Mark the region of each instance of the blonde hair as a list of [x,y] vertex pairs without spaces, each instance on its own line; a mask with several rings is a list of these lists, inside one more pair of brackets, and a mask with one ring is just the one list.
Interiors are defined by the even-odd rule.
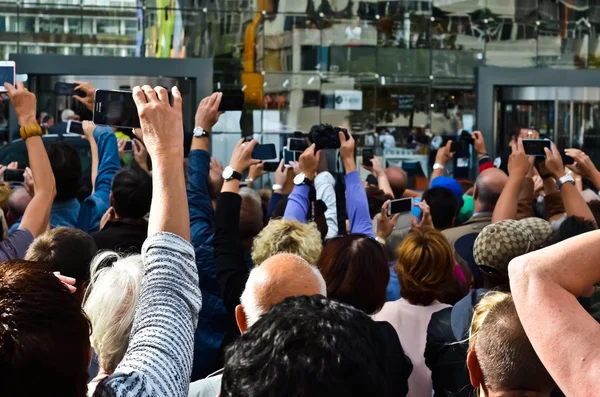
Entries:
[[114,252],[106,251],[98,254],[91,263],[91,280],[85,295],[83,307],[86,314],[89,318],[92,326],[91,344],[98,356],[100,367],[109,373],[113,372],[122,359],[127,349],[135,311],[141,287],[143,272],[143,264],[141,255],[122,257]]
[[293,220],[278,219],[270,221],[268,225],[262,230],[254,240],[252,252],[252,259],[255,265],[259,265],[267,259],[272,256],[279,253],[291,253],[299,256],[312,265],[315,265],[322,251],[322,246],[321,235],[315,223],[310,223],[306,224]]
[[395,266],[400,285],[401,296],[413,304],[429,305],[442,294],[444,290],[454,279],[454,268],[455,260],[451,245],[442,233],[432,228],[415,228],[410,231],[397,249],[398,260]]
[[477,361],[483,377],[482,381],[488,389],[495,391],[509,391],[526,390],[549,394],[556,387],[554,382],[534,350],[520,322],[511,293],[501,292],[490,292],[484,296],[475,308],[469,332],[469,350],[476,353]]

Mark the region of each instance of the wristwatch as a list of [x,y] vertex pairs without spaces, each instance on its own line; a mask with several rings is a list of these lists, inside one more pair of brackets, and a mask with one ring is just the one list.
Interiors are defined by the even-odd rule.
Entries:
[[293,181],[295,185],[306,185],[311,186],[313,182],[312,181],[311,179],[307,178],[305,174],[303,173],[301,173],[295,176]]
[[284,187],[280,184],[274,184],[272,187],[272,188],[274,191],[278,190],[282,190],[283,188]]
[[567,174],[562,177],[556,182],[556,187],[557,185],[558,190],[560,190],[562,186],[566,183],[570,183],[573,185],[575,185],[575,181],[571,174]]
[[433,170],[441,169],[445,169],[445,166],[439,163],[435,163],[433,166]]
[[231,166],[226,166],[222,173],[222,176],[225,181],[232,181],[230,180],[236,179],[240,182],[242,178],[242,174],[233,169]]
[[193,136],[197,138],[207,137],[209,134],[209,132],[204,130],[202,127],[198,126],[194,128],[193,132]]

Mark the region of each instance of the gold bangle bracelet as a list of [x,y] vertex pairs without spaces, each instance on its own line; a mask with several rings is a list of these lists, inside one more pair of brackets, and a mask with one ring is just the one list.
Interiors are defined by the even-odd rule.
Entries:
[[20,128],[20,135],[23,140],[26,140],[31,137],[36,136],[41,136],[42,134],[42,130],[40,126],[36,123],[32,123],[27,125]]

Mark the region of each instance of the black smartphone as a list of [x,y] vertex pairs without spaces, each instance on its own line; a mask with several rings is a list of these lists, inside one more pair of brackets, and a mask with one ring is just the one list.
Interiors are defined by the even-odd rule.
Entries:
[[4,171],[3,180],[5,182],[24,182],[24,174],[25,170],[23,169],[8,169]]
[[79,85],[72,83],[56,82],[54,86],[54,91],[56,95],[67,96],[71,96],[75,95],[81,97],[85,97],[86,95],[84,91],[74,89]]
[[299,138],[289,138],[288,140],[288,144],[287,146],[288,150],[295,152],[303,152],[309,147],[308,143],[305,139]]
[[264,162],[263,165],[263,170],[267,172],[275,172],[278,170],[280,163],[281,162]]
[[413,210],[414,204],[413,198],[403,198],[401,199],[392,200],[388,206],[388,215],[391,215],[401,213],[407,213]]
[[458,141],[453,141],[450,146],[450,152],[452,153],[456,153],[461,151],[462,147],[461,143]]
[[124,151],[127,152],[133,152],[133,147],[134,143],[133,140],[127,140],[125,143]]
[[362,152],[362,164],[368,167],[371,167],[372,165],[372,161],[371,161],[374,157],[374,153],[372,149],[363,149]]
[[575,162],[574,158],[565,154],[564,151],[561,151],[561,154],[563,165],[571,165],[575,163]]
[[524,151],[526,155],[531,156],[545,157],[545,148],[551,149],[551,141],[544,139],[523,139],[522,142]]
[[339,132],[344,132],[347,139],[349,138],[348,131],[344,128],[334,127],[332,128],[328,128],[320,133],[315,133],[312,138],[315,145],[315,150],[334,149],[339,149],[341,144],[339,137]]
[[233,91],[222,91],[223,94],[221,100],[218,111],[222,112],[231,111],[243,111],[245,102],[244,96],[244,92],[232,90]]
[[269,160],[276,159],[277,157],[276,147],[275,144],[261,144],[255,146],[253,150],[251,155],[252,159],[263,160]]
[[140,123],[136,105],[133,99],[131,91],[107,90],[102,90],[98,89],[95,94],[95,98],[93,118],[93,122],[98,125],[106,125],[115,127],[130,128],[140,128]]

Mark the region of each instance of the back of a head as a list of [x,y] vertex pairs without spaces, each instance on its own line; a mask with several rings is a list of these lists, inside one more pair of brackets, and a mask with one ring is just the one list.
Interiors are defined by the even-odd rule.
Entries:
[[442,233],[432,228],[416,228],[411,230],[398,248],[398,260],[395,267],[400,284],[401,297],[413,304],[429,305],[443,293],[446,287],[450,285],[454,279],[454,254],[449,242]]
[[47,151],[53,173],[55,178],[56,186],[56,201],[64,201],[72,199],[76,197],[81,187],[82,171],[80,158],[76,149],[67,144],[61,143],[56,143],[48,147]]
[[318,269],[297,255],[285,254],[276,254],[251,270],[246,286],[240,300],[246,316],[246,326],[250,327],[275,304],[290,296],[313,295],[319,295],[326,296],[327,292],[325,281]]
[[15,220],[22,216],[24,213],[32,198],[24,187],[20,187],[15,189],[14,189],[8,198],[8,211]]
[[592,212],[593,215],[595,219],[597,225],[600,225],[600,199],[595,199],[597,200],[592,200],[587,202],[588,206]]
[[[556,385],[535,352],[520,321],[511,295],[503,292],[492,292],[483,297],[475,308],[470,330],[469,351],[468,365],[472,381],[475,387],[481,387],[488,391],[495,392],[524,391],[543,393],[549,395]],[[480,376],[477,382],[473,382],[480,370]]]
[[80,303],[44,264],[22,261],[9,261],[0,263],[0,341],[0,381],[2,385],[2,395],[14,397],[48,396],[81,397],[86,395],[90,352],[89,335],[90,327],[87,319],[81,309]]
[[502,171],[496,168],[491,168],[482,172],[478,177],[475,183],[475,198],[481,206],[480,211],[492,211],[494,210],[501,193],[509,177]]
[[75,114],[76,113],[72,110],[70,109],[66,109],[61,112],[61,121],[65,122],[72,119]]
[[122,258],[117,253],[106,251],[97,255],[92,262],[90,282],[84,300],[84,310],[90,320],[92,327],[91,344],[98,357],[99,364],[102,369],[109,373],[113,372],[124,356],[127,348],[135,311],[140,291],[143,274],[143,262],[140,254]]
[[441,187],[436,187],[425,191],[422,196],[423,201],[426,201],[430,208],[433,224],[436,229],[441,230],[453,227],[455,219],[458,213],[459,207],[458,201],[451,190]]
[[149,211],[152,198],[152,179],[149,174],[136,164],[124,167],[115,174],[112,184],[112,204],[116,213],[120,218],[139,219],[144,217]]
[[552,243],[557,243],[568,239],[597,229],[596,224],[591,220],[587,220],[583,218],[574,216],[567,216],[561,223],[559,227],[553,234],[552,239]]
[[351,305],[368,314],[374,314],[382,308],[386,300],[386,290],[390,275],[387,258],[383,246],[373,239],[363,235],[349,235],[328,240],[316,265],[321,272],[327,284],[327,296]]
[[407,186],[407,178],[406,174],[402,168],[396,167],[390,167],[385,170],[385,172],[395,197],[397,198],[401,198],[406,190]]
[[25,258],[27,260],[40,262],[48,264],[52,271],[57,271],[66,276],[71,277],[76,279],[77,296],[82,297],[83,292],[83,288],[89,279],[89,266],[97,251],[96,245],[92,237],[86,233],[77,229],[63,227],[59,227],[48,231],[36,238],[27,251]]
[[244,396],[265,397],[285,396],[292,397],[333,396],[381,396],[386,394],[385,359],[378,354],[381,341],[378,336],[376,324],[365,314],[345,304],[329,300],[321,296],[300,296],[286,299],[275,306],[259,320],[227,350],[221,392],[221,397],[240,397]]
[[298,255],[312,265],[316,264],[322,250],[322,246],[321,235],[315,223],[310,223],[306,224],[294,220],[278,219],[274,219],[262,230],[254,240],[252,252],[252,257],[253,263],[258,264],[262,263],[270,257],[278,253],[288,253]]
[[380,212],[383,205],[387,200],[391,200],[394,198],[389,195],[386,195],[383,191],[376,186],[369,186],[366,188],[366,192],[369,208],[369,213],[372,220]]
[[239,193],[242,199],[240,213],[240,238],[243,245],[247,248],[252,247],[252,240],[259,234],[263,227],[263,212],[261,199],[257,192],[249,188],[242,188]]

